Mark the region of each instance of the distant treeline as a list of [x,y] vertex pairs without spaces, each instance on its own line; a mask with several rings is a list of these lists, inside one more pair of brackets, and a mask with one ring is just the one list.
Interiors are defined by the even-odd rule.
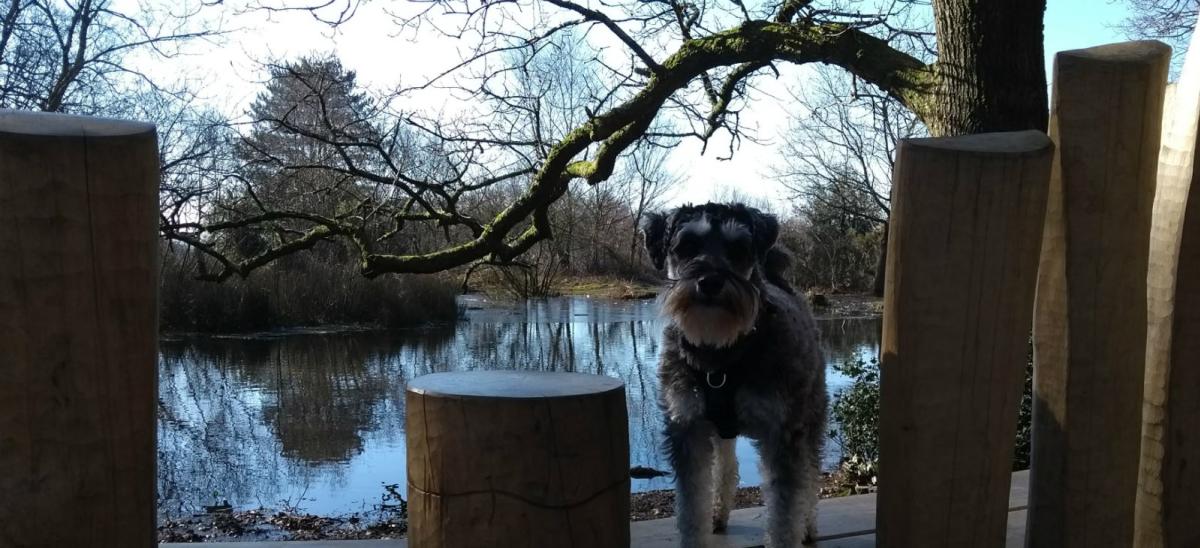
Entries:
[[321,325],[358,325],[383,328],[412,327],[434,322],[452,322],[459,316],[456,301],[457,287],[450,277],[427,275],[384,276],[374,279],[364,278],[347,260],[337,260],[336,253],[317,251],[296,254],[255,271],[246,280],[236,277],[217,283],[196,280],[197,269],[195,251],[164,245],[161,254],[160,328],[169,331],[240,332],[286,327]]

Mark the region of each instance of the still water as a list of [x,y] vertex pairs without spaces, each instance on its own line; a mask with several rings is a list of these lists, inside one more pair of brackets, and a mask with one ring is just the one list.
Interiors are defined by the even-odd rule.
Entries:
[[[656,363],[662,326],[653,301],[613,301],[571,297],[512,304],[468,298],[466,320],[442,328],[362,333],[295,332],[239,337],[166,338],[159,347],[158,468],[159,513],[168,518],[200,512],[204,506],[228,501],[236,508],[285,508],[326,515],[368,511],[383,497],[386,485],[398,485],[400,494],[405,491],[405,387],[408,380],[424,374],[452,370],[505,369],[582,372],[617,377],[626,384],[630,429],[631,465],[668,470],[659,449],[661,416],[656,403]],[[878,351],[879,319],[819,319],[827,363],[838,363],[855,356],[874,357]],[[759,474],[753,448],[743,439],[738,444],[742,485],[758,485]],[[632,481],[635,491],[670,487],[669,478]],[[828,442],[824,460],[826,469],[837,465],[837,443]],[[828,380],[831,393],[845,386],[849,380],[830,370]]]

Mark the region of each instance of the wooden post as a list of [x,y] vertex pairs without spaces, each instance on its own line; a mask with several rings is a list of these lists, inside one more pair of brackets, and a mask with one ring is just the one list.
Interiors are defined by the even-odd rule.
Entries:
[[880,547],[998,547],[1004,545],[1012,456],[1027,353],[1039,251],[1053,145],[1044,133],[1031,131],[901,141],[893,181],[895,198],[889,245],[882,348],[881,445],[877,532]]
[[1148,327],[1140,473],[1135,512],[1135,546],[1147,548],[1188,548],[1200,546],[1200,505],[1196,501],[1200,488],[1200,395],[1200,287],[1200,176],[1197,170],[1197,125],[1200,121],[1200,33],[1195,34],[1180,81],[1165,117],[1151,232],[1148,283]]
[[426,375],[409,383],[406,399],[410,546],[420,548],[572,546],[582,548],[628,547],[630,491],[627,411],[623,383],[610,377],[570,373],[479,371]]
[[92,546],[150,547],[156,544],[155,458],[156,415],[158,158],[153,125],[73,116],[0,111],[0,545],[29,547]]
[[1129,547],[1133,539],[1133,517],[1139,453],[1146,340],[1146,283],[1151,207],[1154,194],[1164,91],[1171,50],[1159,42],[1132,42],[1060,53],[1056,56],[1050,134],[1057,144],[1043,244],[1034,326],[1035,388],[1030,507],[1028,514],[1027,546],[1036,548]]

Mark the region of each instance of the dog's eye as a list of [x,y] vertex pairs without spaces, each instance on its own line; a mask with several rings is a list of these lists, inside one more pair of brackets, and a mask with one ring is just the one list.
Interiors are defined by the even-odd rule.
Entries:
[[684,236],[676,243],[673,250],[674,254],[680,257],[689,257],[693,256],[698,252],[699,246],[698,240],[694,237]]
[[751,251],[751,240],[747,237],[738,238],[728,243],[727,250],[728,255],[731,261],[738,263],[746,261],[750,257]]
[[749,247],[746,245],[739,242],[734,244],[729,247],[728,252],[730,259],[734,262],[741,262],[749,257]]

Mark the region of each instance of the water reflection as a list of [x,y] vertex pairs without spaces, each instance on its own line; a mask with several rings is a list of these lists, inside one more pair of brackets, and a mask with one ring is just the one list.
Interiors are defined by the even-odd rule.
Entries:
[[[467,320],[453,327],[380,333],[301,333],[264,337],[187,339],[163,342],[160,347],[159,454],[159,508],[164,517],[191,514],[203,505],[226,500],[236,507],[298,506],[309,512],[335,514],[369,509],[383,494],[382,484],[404,484],[404,389],[408,378],[446,370],[513,369],[580,372],[615,376],[625,382],[628,397],[632,464],[663,469],[655,371],[661,325],[652,301],[604,301],[567,297],[513,305],[468,300]],[[857,354],[872,355],[878,351],[879,320],[821,320],[828,362],[840,362]],[[739,443],[743,484],[757,484],[759,475],[749,443]],[[669,487],[669,479],[634,480],[634,490]],[[831,392],[845,385],[848,380],[830,372]],[[827,467],[837,461],[833,444],[825,457]]]

